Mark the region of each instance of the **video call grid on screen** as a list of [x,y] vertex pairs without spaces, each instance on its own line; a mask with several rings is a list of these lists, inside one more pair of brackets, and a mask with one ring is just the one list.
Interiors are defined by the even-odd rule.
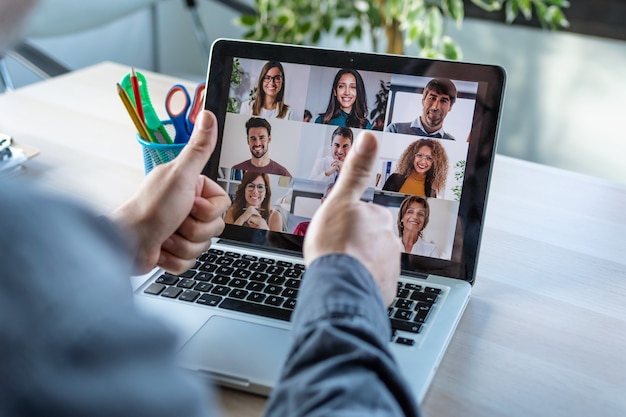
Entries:
[[[264,117],[272,127],[268,153],[271,159],[287,169],[292,177],[283,177],[270,174],[271,209],[279,212],[282,218],[282,233],[293,233],[299,223],[309,221],[321,203],[321,198],[332,180],[313,181],[313,168],[318,159],[330,156],[332,134],[338,126],[315,123],[317,117],[324,113],[329,102],[335,76],[341,68],[316,66],[281,62],[284,72],[284,103],[288,104],[291,111],[290,118]],[[383,131],[392,122],[412,122],[421,115],[423,90],[432,77],[401,75],[359,70],[364,85],[369,119],[372,110],[378,106],[377,96],[383,93],[383,86],[387,88],[387,100],[381,125],[370,119],[371,130],[379,140],[379,160],[369,182],[370,189],[365,198],[386,205],[396,220],[401,202],[410,195],[382,190],[385,180],[395,171],[401,155],[408,145],[424,137]],[[429,219],[421,239],[434,245],[434,250],[422,255],[447,260],[451,259],[469,141],[474,115],[478,83],[451,79],[457,89],[457,98],[444,121],[443,130],[453,136],[455,140],[435,138],[431,139],[442,145],[448,160],[445,186],[433,197],[426,198],[430,211]],[[234,199],[241,174],[231,169],[234,165],[251,158],[251,153],[248,145],[245,124],[252,117],[261,117],[242,113],[242,104],[253,96],[263,67],[268,61],[242,58],[234,58],[238,65],[240,82],[229,89],[229,101],[233,104],[226,114],[219,165],[218,181]],[[305,109],[313,116],[309,122],[304,121]],[[355,138],[363,129],[351,128]]]

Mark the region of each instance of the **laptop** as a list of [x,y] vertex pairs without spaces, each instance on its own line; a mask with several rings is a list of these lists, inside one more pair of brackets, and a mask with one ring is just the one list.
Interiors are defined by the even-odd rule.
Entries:
[[[422,208],[421,237],[402,254],[398,298],[388,310],[394,334],[388,343],[418,401],[422,401],[467,304],[474,283],[505,82],[505,71],[498,66],[225,39],[214,42],[208,65],[206,107],[217,115],[219,130],[218,144],[203,173],[222,186],[241,210],[230,215],[225,230],[190,270],[176,277],[158,270],[136,289],[135,297],[138,307],[163,319],[179,333],[181,364],[203,376],[225,386],[265,395],[276,385],[290,345],[290,319],[304,268],[301,249],[306,227],[334,180],[323,168],[342,156],[334,143],[368,129],[379,138],[378,161],[362,199],[386,206],[403,226],[407,207]],[[443,107],[431,117],[445,116],[442,128],[433,134],[415,129],[435,121],[420,122],[424,107]],[[436,166],[425,174],[422,186],[405,180],[408,159],[415,170]],[[264,150],[272,162],[263,173],[252,171],[250,162]],[[426,87],[432,79],[457,91],[446,95]],[[283,103],[267,110],[253,104],[269,96]],[[264,204],[246,200],[246,189]],[[248,206],[255,207],[254,216],[242,217]],[[265,148],[256,142],[265,136]]]

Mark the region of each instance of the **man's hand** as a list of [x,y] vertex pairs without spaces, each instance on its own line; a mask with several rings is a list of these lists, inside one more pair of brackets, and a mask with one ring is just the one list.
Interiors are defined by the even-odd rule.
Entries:
[[370,271],[381,291],[385,302],[389,305],[393,300],[397,291],[397,280],[400,270],[401,243],[394,231],[395,226],[391,213],[383,206],[359,201],[366,188],[375,161],[377,150],[377,141],[374,135],[365,131],[355,140],[355,145],[344,161],[341,174],[329,195],[314,216],[308,229],[304,243],[305,264],[309,265],[317,258],[327,254],[340,253],[349,255],[357,259]]
[[204,111],[198,115],[194,129],[189,142],[172,162],[156,166],[145,179],[133,197],[113,213],[111,217],[114,221],[129,229],[136,239],[137,251],[135,262],[138,272],[144,273],[157,266],[173,273],[182,273],[193,265],[196,257],[209,247],[211,238],[219,235],[224,229],[223,213],[227,210],[231,202],[225,191],[219,185],[200,174],[215,147],[217,136],[217,122],[212,112]]

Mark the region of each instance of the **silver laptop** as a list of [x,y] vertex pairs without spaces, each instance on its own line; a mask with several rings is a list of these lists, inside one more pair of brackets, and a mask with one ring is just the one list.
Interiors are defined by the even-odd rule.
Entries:
[[[379,160],[362,199],[386,206],[403,227],[398,233],[404,233],[404,221],[422,229],[419,239],[402,254],[398,298],[388,310],[394,331],[389,344],[418,401],[422,401],[470,297],[475,275],[505,81],[504,70],[495,66],[232,40],[218,40],[212,47],[208,71],[206,108],[217,114],[220,135],[216,149],[203,173],[223,186],[240,209],[230,221],[221,237],[200,257],[194,268],[177,277],[158,271],[136,290],[137,306],[166,320],[180,335],[180,357],[183,365],[222,385],[267,395],[277,382],[288,351],[291,312],[297,301],[299,281],[304,269],[301,250],[305,228],[335,179],[325,168],[341,157],[341,139],[369,129],[379,138]],[[266,175],[253,171],[250,164],[262,160],[264,151],[272,163],[264,168]],[[284,104],[255,110],[254,100],[263,101],[267,96]],[[256,222],[239,216],[248,205],[256,208]],[[437,117],[444,117],[443,128],[428,132]],[[421,215],[421,221],[407,218],[407,211]],[[419,177],[406,172],[407,160]],[[444,87],[427,87],[434,78]],[[456,93],[441,92],[451,84]],[[258,200],[247,200],[246,190]],[[338,130],[342,123],[353,127]]]

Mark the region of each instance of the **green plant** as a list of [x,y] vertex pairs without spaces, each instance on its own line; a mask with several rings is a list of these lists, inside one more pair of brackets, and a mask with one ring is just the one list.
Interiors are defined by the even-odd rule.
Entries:
[[454,167],[455,168],[454,177],[457,181],[458,184],[452,187],[451,189],[457,201],[460,201],[462,189],[462,182],[465,175],[465,171],[466,161],[464,160],[458,160]]
[[375,103],[374,107],[370,112],[369,117],[373,124],[373,128],[376,130],[383,130],[384,126],[384,120],[386,113],[388,99],[389,95],[390,87],[390,82],[382,80],[380,80],[380,90],[376,94]]
[[[234,58],[233,63],[233,67],[230,80],[230,84],[231,88],[235,88],[239,86],[242,81],[243,71],[241,68],[240,60]],[[227,104],[227,112],[239,113],[239,103],[235,97],[229,97]]]
[[249,29],[243,37],[249,39],[298,44],[317,44],[325,33],[343,38],[347,45],[353,40],[368,36],[374,51],[378,51],[383,35],[386,40],[386,53],[404,54],[404,44],[415,44],[419,47],[420,55],[430,57],[444,57],[450,59],[461,59],[461,51],[455,41],[445,34],[445,23],[451,20],[460,28],[464,19],[464,4],[468,1],[489,12],[504,10],[506,22],[511,23],[521,16],[528,20],[535,14],[542,26],[551,29],[564,28],[569,24],[562,10],[570,6],[568,0],[253,0],[258,14],[240,16],[238,23]]

